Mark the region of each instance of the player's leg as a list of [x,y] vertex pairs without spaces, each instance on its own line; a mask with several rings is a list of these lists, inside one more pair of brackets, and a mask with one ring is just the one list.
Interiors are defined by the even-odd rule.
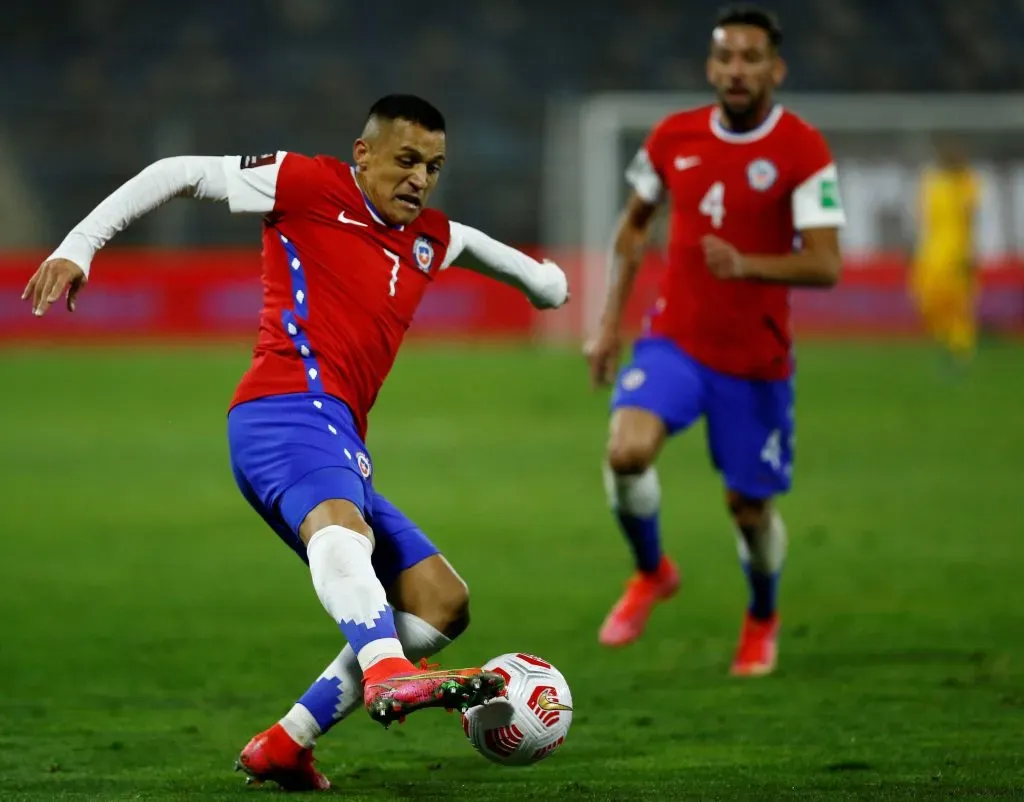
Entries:
[[976,298],[976,288],[972,277],[957,278],[952,289],[948,330],[948,345],[954,359],[958,365],[963,366],[970,362],[976,349],[977,331],[975,302]]
[[736,528],[738,553],[750,590],[750,599],[731,671],[736,676],[758,676],[770,673],[774,670],[777,659],[779,620],[777,609],[778,586],[787,551],[787,536],[785,524],[770,498],[759,498],[729,489],[727,493],[727,503]]
[[[297,532],[286,522],[276,501],[288,474],[279,457],[291,437],[282,423],[290,416],[295,417],[295,410],[288,399],[239,406],[229,414],[228,431],[232,472],[243,497],[289,548],[293,550],[303,561],[307,560],[306,549]],[[248,782],[274,781],[287,790],[327,790],[330,786],[329,780],[314,767],[312,744],[299,743],[279,723],[251,738],[236,762],[236,770],[246,770]],[[311,439],[295,435],[294,441]],[[275,414],[279,417],[277,424],[272,420]],[[302,429],[297,421],[293,426]]]
[[921,309],[929,334],[940,347],[948,363],[959,366],[969,361],[974,349],[976,336],[974,323],[973,296],[969,282],[961,276],[961,269],[958,265],[937,263],[928,267],[920,282],[919,292]]
[[700,381],[691,361],[673,343],[659,339],[644,339],[635,345],[633,362],[620,371],[613,394],[607,453],[603,468],[604,482],[609,504],[633,554],[635,571],[623,595],[609,613],[599,632],[599,642],[611,646],[625,645],[641,636],[654,604],[672,596],[678,588],[679,576],[676,565],[662,553],[659,522],[660,504],[660,486],[655,461],[667,437],[693,423],[700,414],[702,401]]
[[[372,522],[377,542],[373,560],[377,575],[388,589],[388,598],[395,611],[395,622],[398,636],[408,658],[413,661],[432,656],[440,651],[465,630],[469,622],[468,590],[464,582],[420,529],[384,497],[374,491]],[[295,741],[310,748],[320,736],[363,705],[362,681],[363,673],[351,644],[347,644],[279,723]]]
[[787,550],[786,527],[772,500],[790,489],[794,443],[794,400],[791,381],[747,381],[708,372],[707,434],[712,457],[726,484],[727,505],[735,527],[739,557],[749,584],[750,598],[732,671],[736,675],[759,675],[772,672],[776,663],[779,620],[777,609],[778,588]]
[[945,347],[944,337],[945,323],[942,294],[940,283],[936,278],[937,268],[930,265],[917,265],[915,271],[911,286],[912,296],[920,318],[929,337],[938,344]]
[[[229,416],[229,438],[233,468],[243,490],[266,520],[284,523],[274,527],[307,562],[318,597],[351,646],[364,680],[363,698],[370,714],[385,725],[415,710],[433,706],[461,707],[480,703],[502,691],[502,677],[474,669],[446,672],[419,672],[403,653],[393,609],[372,564],[374,534],[366,520],[372,513],[371,464],[345,405],[325,397],[288,396],[257,400],[236,407]],[[271,779],[288,788],[324,788],[327,781],[312,768],[312,750],[296,742],[279,726],[253,738],[240,756],[240,767],[259,780]]]

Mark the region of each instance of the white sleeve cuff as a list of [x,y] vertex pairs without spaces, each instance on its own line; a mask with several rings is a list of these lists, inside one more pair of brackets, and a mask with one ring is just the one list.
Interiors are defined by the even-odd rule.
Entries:
[[451,243],[444,264],[449,266],[464,250],[476,258],[464,264],[467,268],[488,276],[520,289],[536,308],[556,308],[564,304],[568,297],[568,285],[566,276],[559,266],[549,261],[539,262],[518,250],[502,243],[471,227],[451,221]]

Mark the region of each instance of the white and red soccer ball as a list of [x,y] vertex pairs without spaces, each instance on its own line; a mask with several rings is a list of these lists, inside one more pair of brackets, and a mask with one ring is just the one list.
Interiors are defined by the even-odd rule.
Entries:
[[539,657],[522,653],[507,653],[494,658],[484,665],[483,669],[501,674],[507,683],[504,694],[464,713],[462,721],[466,736],[478,752],[493,762],[505,765],[529,765],[554,754],[564,741],[571,724],[573,713],[571,692],[564,677],[558,669]]

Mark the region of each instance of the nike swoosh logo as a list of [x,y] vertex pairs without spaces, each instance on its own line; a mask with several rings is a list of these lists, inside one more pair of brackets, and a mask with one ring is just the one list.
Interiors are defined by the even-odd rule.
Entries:
[[387,687],[395,687],[390,683],[396,683],[409,682],[428,679],[451,679],[456,680],[469,678],[481,675],[485,673],[478,669],[463,669],[461,670],[443,670],[393,677],[375,684],[376,685]]
[[698,156],[692,156],[688,157],[676,157],[674,161],[674,166],[676,170],[683,171],[696,166],[701,163],[701,158]]
[[540,694],[537,700],[537,705],[542,709],[546,711],[567,711],[572,712],[573,708],[562,704],[554,700],[546,690]]
[[368,227],[368,224],[359,221],[351,218],[347,216],[345,211],[343,211],[338,215],[338,220],[343,223],[360,227]]

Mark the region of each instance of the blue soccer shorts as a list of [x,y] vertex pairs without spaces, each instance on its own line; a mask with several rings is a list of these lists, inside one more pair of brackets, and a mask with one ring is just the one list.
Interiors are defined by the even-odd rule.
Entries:
[[416,525],[372,486],[373,465],[367,449],[360,437],[348,406],[332,396],[310,392],[266,397],[237,404],[228,413],[228,436],[231,466],[237,484],[246,500],[288,546],[306,562],[306,549],[298,534],[301,523],[316,506],[326,500],[343,499],[355,504],[374,531],[376,546],[372,559],[378,577],[386,588],[402,572],[439,551]]
[[790,489],[794,447],[794,393],[791,379],[773,381],[743,379],[721,373],[699,363],[668,339],[657,337],[643,337],[635,343],[632,361],[619,372],[611,401],[612,410],[630,407],[641,408],[659,416],[671,436],[687,429],[703,417],[711,460],[728,488],[750,498],[762,499],[785,493]]

